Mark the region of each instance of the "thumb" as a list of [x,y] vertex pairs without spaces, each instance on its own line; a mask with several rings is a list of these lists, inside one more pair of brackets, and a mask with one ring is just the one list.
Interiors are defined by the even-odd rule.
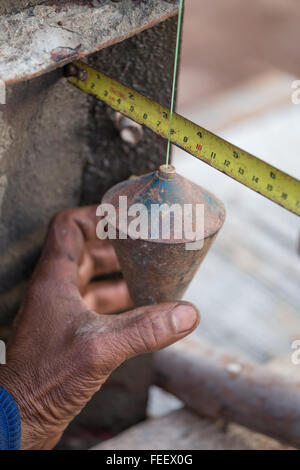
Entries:
[[118,316],[118,324],[114,332],[114,340],[118,345],[121,362],[129,358],[140,354],[153,352],[170,345],[191,333],[197,326],[200,320],[200,314],[196,307],[188,302],[171,302],[157,305],[142,307]]

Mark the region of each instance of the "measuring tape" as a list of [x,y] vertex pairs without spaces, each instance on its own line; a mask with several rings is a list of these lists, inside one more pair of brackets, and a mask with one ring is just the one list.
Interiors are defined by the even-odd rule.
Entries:
[[[197,158],[251,189],[257,192],[295,214],[300,215],[300,181],[294,178],[254,156],[179,115],[174,113],[172,124],[171,142]],[[70,78],[70,82],[83,91],[94,96],[116,110],[146,127],[167,140],[169,132],[169,109],[164,107],[80,61],[71,64],[76,76]]]

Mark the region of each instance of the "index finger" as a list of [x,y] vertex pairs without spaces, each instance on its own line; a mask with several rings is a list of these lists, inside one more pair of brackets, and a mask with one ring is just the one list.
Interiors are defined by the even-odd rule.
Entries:
[[79,278],[78,267],[83,256],[85,243],[97,240],[96,231],[96,224],[99,219],[96,215],[96,206],[89,206],[80,208],[66,210],[61,212],[54,217],[50,224],[44,247],[33,277],[55,277],[56,281],[66,282],[70,282],[77,285],[79,284]]

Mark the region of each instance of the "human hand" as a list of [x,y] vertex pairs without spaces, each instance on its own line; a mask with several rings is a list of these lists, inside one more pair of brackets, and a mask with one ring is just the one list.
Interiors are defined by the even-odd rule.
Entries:
[[58,214],[51,222],[43,251],[30,283],[27,294],[17,315],[7,349],[7,364],[0,367],[0,383],[14,398],[19,407],[22,423],[22,449],[52,449],[68,425],[100,388],[115,368],[131,357],[144,353],[152,352],[167,346],[189,334],[199,323],[199,312],[188,302],[174,302],[138,308],[119,315],[112,314],[133,307],[124,279],[89,283],[93,277],[119,271],[119,265],[110,241],[101,241],[96,238],[96,206],[66,210]]

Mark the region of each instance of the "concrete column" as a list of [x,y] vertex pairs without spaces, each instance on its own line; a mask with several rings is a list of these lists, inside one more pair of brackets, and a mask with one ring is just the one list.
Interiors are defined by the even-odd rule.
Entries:
[[[49,220],[59,210],[73,206],[100,202],[102,195],[109,187],[133,174],[140,174],[154,169],[164,161],[166,146],[162,140],[146,129],[142,142],[133,147],[123,142],[113,122],[106,106],[69,85],[59,69],[41,77],[15,85],[7,87],[7,104],[0,106],[0,249],[1,256],[0,271],[0,339],[4,339],[17,310],[41,248]],[[120,43],[89,56],[88,62],[111,76],[167,106],[170,101],[174,47],[176,34],[176,18],[173,18]],[[137,358],[122,365],[76,420],[75,426],[90,426],[116,432],[143,419],[145,415],[148,387],[152,380],[152,360],[150,356]],[[17,2],[5,2],[6,7]],[[35,3],[26,1],[21,4]]]

